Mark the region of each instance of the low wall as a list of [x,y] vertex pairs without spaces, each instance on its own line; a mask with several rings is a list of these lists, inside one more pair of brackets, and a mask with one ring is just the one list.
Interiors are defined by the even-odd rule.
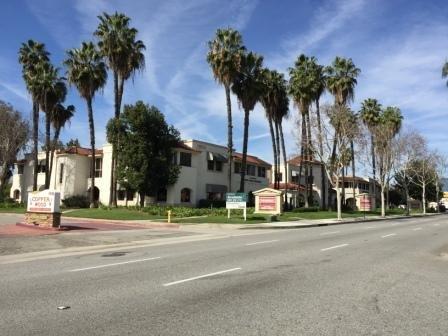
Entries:
[[60,227],[61,217],[61,213],[44,213],[30,212],[26,212],[25,217],[25,223],[30,225],[34,225],[42,227],[53,228],[58,228]]

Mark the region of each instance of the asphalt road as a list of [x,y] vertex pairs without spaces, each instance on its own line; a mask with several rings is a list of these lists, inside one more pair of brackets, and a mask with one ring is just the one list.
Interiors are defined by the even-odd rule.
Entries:
[[[161,243],[80,253],[38,254],[0,260],[0,335],[9,335],[407,335],[448,335],[448,259],[443,254],[448,251],[448,215],[433,217],[302,229],[255,232],[239,231],[232,234],[173,238]],[[57,310],[58,306],[71,306],[65,310]]]

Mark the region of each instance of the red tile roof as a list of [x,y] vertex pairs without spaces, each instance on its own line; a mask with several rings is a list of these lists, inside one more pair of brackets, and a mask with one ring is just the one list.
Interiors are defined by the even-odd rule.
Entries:
[[[59,151],[57,152],[60,154],[74,154],[86,156],[90,156],[92,152],[91,149],[87,148],[73,146]],[[95,155],[101,155],[103,154],[103,150],[101,149],[96,149],[95,151]]]
[[[247,163],[254,164],[261,166],[265,166],[270,168],[271,166],[272,165],[267,162],[262,160],[255,156],[249,155],[247,155]],[[242,153],[238,153],[236,151],[233,155],[234,159],[239,162],[242,160]]]
[[[301,185],[294,183],[280,183],[279,185],[279,189],[284,191],[286,186],[288,190],[305,190],[305,187],[302,185]],[[271,183],[269,186],[269,188],[274,188],[274,183]]]
[[288,161],[289,164],[298,166],[303,162],[311,162],[315,164],[320,164],[321,162],[314,159],[312,156],[308,158],[307,156],[302,156],[298,155],[289,160]]

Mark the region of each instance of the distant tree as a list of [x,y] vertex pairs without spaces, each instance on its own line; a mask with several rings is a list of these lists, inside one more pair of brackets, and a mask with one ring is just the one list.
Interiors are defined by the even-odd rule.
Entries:
[[81,97],[85,99],[87,107],[90,134],[91,152],[92,150],[90,173],[91,177],[90,196],[90,207],[96,207],[94,200],[95,178],[95,134],[93,112],[93,106],[92,102],[97,91],[101,90],[105,86],[107,79],[106,65],[103,60],[100,54],[92,42],[83,42],[80,48],[71,49],[67,52],[68,56],[64,63],[67,68],[68,81],[76,87]]
[[10,105],[0,100],[0,182],[0,195],[2,195],[6,186],[6,182],[11,175],[11,171],[17,159],[18,154],[25,146],[29,138],[30,132],[28,122],[21,117],[23,116]]
[[145,196],[155,196],[159,190],[175,183],[179,173],[179,168],[173,161],[174,149],[180,141],[179,132],[172,126],[168,125],[163,115],[156,107],[145,104],[140,100],[133,105],[125,105],[118,123],[115,119],[111,119],[108,124],[107,131],[108,139],[114,139],[119,134],[120,139],[117,172],[118,182],[138,192],[140,196],[140,206],[144,206]]
[[207,54],[207,60],[212,70],[215,80],[224,86],[225,90],[227,111],[227,124],[228,142],[227,146],[228,154],[228,191],[231,192],[232,168],[233,144],[233,135],[232,131],[233,127],[232,120],[231,101],[230,94],[231,86],[240,70],[241,63],[241,59],[245,52],[245,48],[242,43],[242,37],[239,32],[231,28],[225,29],[218,29],[214,39],[208,42],[209,50]]
[[[431,184],[435,186],[438,181],[436,168],[437,164],[437,158],[432,151],[428,151],[412,162],[409,168],[412,181],[412,185],[418,187],[421,191],[422,210],[423,214],[426,214],[426,206],[428,195],[428,188]],[[434,198],[437,199],[437,196]]]
[[244,111],[244,127],[243,144],[241,170],[240,175],[241,177],[239,191],[244,193],[245,185],[245,180],[247,156],[249,129],[249,118],[250,112],[254,109],[256,104],[260,99],[263,93],[262,76],[262,69],[263,57],[251,52],[243,55],[241,61],[241,67],[240,71],[233,81],[232,90],[237,96],[240,104]]
[[65,146],[68,148],[71,147],[81,147],[78,138],[74,139],[71,139],[67,142]]

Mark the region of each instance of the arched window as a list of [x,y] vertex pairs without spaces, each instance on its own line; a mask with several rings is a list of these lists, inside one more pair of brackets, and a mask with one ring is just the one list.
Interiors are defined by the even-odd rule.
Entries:
[[183,188],[181,191],[181,202],[184,203],[190,203],[191,201],[191,190],[188,188]]
[[45,173],[46,171],[46,162],[45,160],[41,160],[40,162],[39,160],[38,167],[38,173]]
[[[94,202],[98,202],[100,193],[99,189],[95,186],[93,192],[93,198]],[[87,195],[90,201],[90,193],[91,189],[89,188],[87,192]]]
[[16,189],[17,190],[14,190],[13,196],[15,200],[19,200],[20,198],[20,190]]

